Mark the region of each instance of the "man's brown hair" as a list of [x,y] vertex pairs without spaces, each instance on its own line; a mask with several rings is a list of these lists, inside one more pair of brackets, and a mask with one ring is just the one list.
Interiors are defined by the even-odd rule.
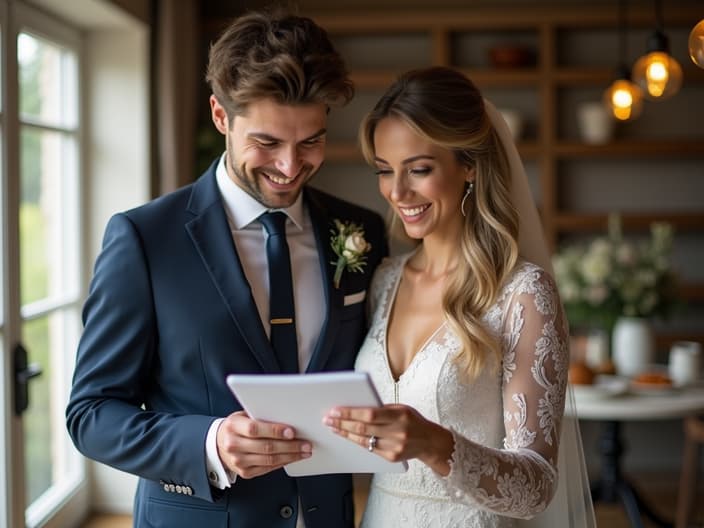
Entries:
[[270,11],[254,11],[237,18],[210,47],[206,79],[218,101],[225,109],[229,117],[244,113],[248,104],[257,99],[270,98],[281,104],[323,103],[329,106],[340,106],[349,102],[355,92],[342,58],[333,47],[325,30],[309,18],[294,15],[279,9]]

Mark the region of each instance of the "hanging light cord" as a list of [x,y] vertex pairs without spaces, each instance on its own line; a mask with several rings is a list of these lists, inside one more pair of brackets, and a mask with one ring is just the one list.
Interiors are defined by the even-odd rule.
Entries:
[[620,0],[619,5],[619,54],[621,63],[619,67],[623,68],[627,67],[626,57],[627,55],[627,35],[626,0]]
[[654,0],[654,4],[656,20],[656,28],[658,32],[664,33],[664,21],[662,8],[662,4],[661,0]]
[[654,32],[649,39],[647,45],[648,52],[657,51],[662,51],[668,54],[670,53],[669,39],[665,33],[664,28],[664,20],[662,2],[661,0],[654,0],[654,7],[656,27]]

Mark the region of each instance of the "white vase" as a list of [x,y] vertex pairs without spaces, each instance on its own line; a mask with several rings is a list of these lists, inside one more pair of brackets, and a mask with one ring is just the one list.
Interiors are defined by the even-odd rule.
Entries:
[[601,144],[608,143],[612,138],[614,126],[614,118],[602,102],[585,102],[578,105],[577,110],[577,117],[580,134],[584,142],[590,144]]
[[614,327],[612,337],[612,355],[617,374],[630,377],[634,376],[642,372],[655,362],[655,340],[653,331],[647,319],[636,317],[620,317]]

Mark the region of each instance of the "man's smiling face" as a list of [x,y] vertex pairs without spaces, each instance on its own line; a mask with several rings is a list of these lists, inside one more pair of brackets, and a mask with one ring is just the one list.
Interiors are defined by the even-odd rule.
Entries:
[[297,105],[282,105],[270,99],[262,99],[250,103],[245,114],[228,119],[223,107],[211,95],[211,109],[213,120],[218,130],[226,136],[227,150],[227,171],[230,178],[240,187],[269,209],[288,207],[296,201],[303,187],[319,169],[324,159],[326,135],[327,107],[321,103]]

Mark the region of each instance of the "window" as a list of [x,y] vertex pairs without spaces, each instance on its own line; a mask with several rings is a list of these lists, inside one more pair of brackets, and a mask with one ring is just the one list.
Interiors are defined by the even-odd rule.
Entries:
[[43,375],[30,385],[30,405],[23,419],[24,435],[25,498],[28,506],[27,520],[41,516],[43,498],[57,493],[55,489],[65,487],[81,476],[75,474],[81,466],[67,439],[64,424],[64,409],[69,387],[70,373],[79,331],[80,267],[79,199],[78,52],[64,43],[36,35],[28,28],[17,36],[20,139],[20,207],[19,211],[20,261],[21,336],[31,361],[41,365]]
[[80,240],[78,226],[79,167],[77,162],[78,144],[78,90],[77,53],[57,43],[25,32],[18,34],[17,47],[19,81],[20,151],[20,289],[23,343],[30,353],[30,360],[41,364],[43,376],[30,385],[30,407],[24,417],[26,500],[31,505],[53,487],[66,479],[74,479],[72,468],[77,468],[72,451],[66,448],[63,413],[70,375],[65,369],[74,355],[79,325],[78,317]]

